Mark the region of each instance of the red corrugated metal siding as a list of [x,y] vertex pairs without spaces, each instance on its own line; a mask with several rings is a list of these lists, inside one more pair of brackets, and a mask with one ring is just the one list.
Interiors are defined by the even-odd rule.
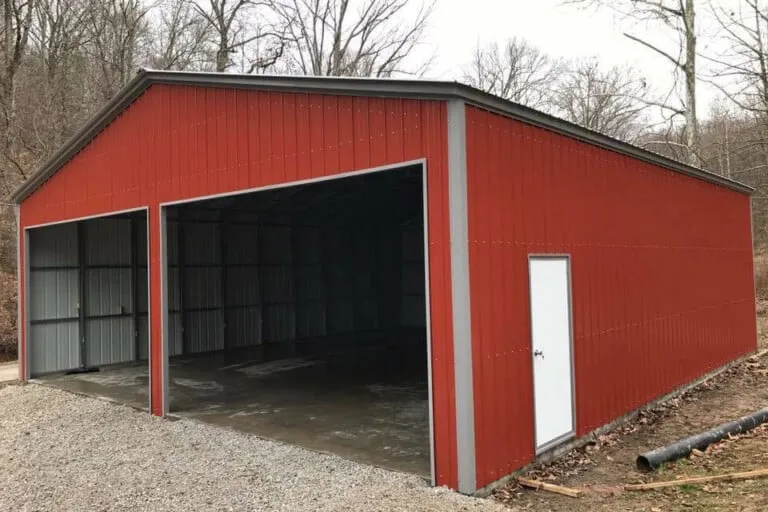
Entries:
[[[156,277],[159,266],[159,203],[324,176],[426,157],[428,166],[429,252],[437,484],[456,487],[456,456],[447,173],[447,114],[445,102],[282,93],[160,85],[154,85],[63,168],[20,205],[23,226],[75,218],[148,205],[151,247],[150,266]],[[153,276],[150,299],[153,310],[160,301],[159,280]],[[160,338],[160,315],[152,311],[151,334],[153,341]],[[159,396],[159,376],[153,371],[154,396]],[[152,358],[159,360],[159,345],[152,345]],[[161,404],[153,403],[154,412],[162,411]]]
[[533,404],[527,257],[531,253],[571,253],[572,277],[577,434],[582,435],[756,348],[756,333],[749,197],[473,107],[467,107],[468,189],[471,307],[478,486],[486,485],[534,459]]

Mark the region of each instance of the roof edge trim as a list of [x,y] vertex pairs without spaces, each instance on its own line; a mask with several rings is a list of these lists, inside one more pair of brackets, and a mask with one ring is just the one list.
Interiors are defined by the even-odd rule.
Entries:
[[516,104],[466,85],[455,82],[423,80],[396,80],[303,76],[276,76],[142,70],[81,129],[64,144],[11,195],[11,202],[19,204],[62,167],[153,84],[183,85],[209,87],[236,88],[344,95],[353,95],[435,100],[460,99],[471,105],[599,147],[745,194],[754,192],[751,187],[719,175],[690,166],[672,159],[521,105]]

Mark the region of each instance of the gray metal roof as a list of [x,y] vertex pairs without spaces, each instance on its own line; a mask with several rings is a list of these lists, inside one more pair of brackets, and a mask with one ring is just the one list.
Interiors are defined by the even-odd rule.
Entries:
[[152,84],[169,84],[205,87],[235,88],[382,97],[398,97],[416,99],[448,100],[455,99],[591,144],[749,195],[753,189],[741,183],[682,163],[625,142],[620,141],[574,124],[498,97],[460,83],[448,81],[292,76],[244,75],[220,73],[142,70],[115,97],[96,114],[23,184],[10,197],[17,205],[55,173],[86,145]]

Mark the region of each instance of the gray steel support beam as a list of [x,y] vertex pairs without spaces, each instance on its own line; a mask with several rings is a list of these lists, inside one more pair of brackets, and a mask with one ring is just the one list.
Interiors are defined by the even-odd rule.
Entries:
[[220,210],[219,238],[220,260],[221,267],[220,286],[220,292],[223,338],[223,346],[225,350],[229,347],[229,331],[227,323],[227,241],[226,237],[227,231],[227,221],[224,210]]
[[78,276],[78,324],[80,345],[79,346],[79,360],[81,368],[85,368],[87,363],[86,307],[86,263],[85,259],[86,253],[86,242],[85,225],[84,221],[79,221],[77,225],[78,267],[79,265]]
[[265,303],[264,278],[264,271],[265,267],[264,256],[265,252],[264,247],[264,225],[259,215],[257,229],[257,260],[258,282],[258,288],[260,311],[260,332],[262,353],[266,353],[266,334],[268,330],[267,315],[267,309]]
[[135,360],[140,360],[141,354],[138,315],[138,306],[139,302],[138,285],[139,281],[138,270],[138,230],[139,224],[138,219],[138,215],[134,214],[130,218],[130,251],[131,273],[132,315],[133,334],[134,334]]
[[301,300],[299,292],[299,277],[300,273],[299,269],[300,265],[298,260],[299,246],[298,227],[296,221],[296,217],[292,217],[291,220],[290,232],[292,277],[292,290],[294,302],[294,333],[293,338],[290,343],[291,345],[291,353],[294,357],[297,352],[297,343],[299,336],[299,324],[301,317]]
[[185,262],[185,225],[182,218],[182,210],[179,208],[178,215],[176,222],[177,224],[177,269],[178,275],[177,282],[179,293],[179,311],[180,319],[181,355],[188,354],[188,338],[186,334],[185,311]]

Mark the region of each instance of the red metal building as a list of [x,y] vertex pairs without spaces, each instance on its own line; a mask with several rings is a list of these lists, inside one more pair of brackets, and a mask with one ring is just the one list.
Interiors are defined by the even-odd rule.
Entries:
[[[30,272],[70,272],[74,281],[86,263],[40,267],[29,241],[52,226],[138,212],[146,217],[148,286],[147,323],[150,411],[161,416],[168,413],[169,307],[168,210],[190,202],[311,184],[416,166],[423,173],[426,328],[429,380],[429,446],[433,482],[473,493],[535,460],[537,455],[590,432],[756,349],[756,334],[749,188],[459,84],[445,82],[252,76],[144,71],[13,195],[19,206],[19,348],[22,380],[75,366],[56,345],[65,321],[84,323],[82,311],[45,319],[29,318],[46,303],[46,286],[30,286]],[[139,332],[138,306],[133,309],[133,331]]]

